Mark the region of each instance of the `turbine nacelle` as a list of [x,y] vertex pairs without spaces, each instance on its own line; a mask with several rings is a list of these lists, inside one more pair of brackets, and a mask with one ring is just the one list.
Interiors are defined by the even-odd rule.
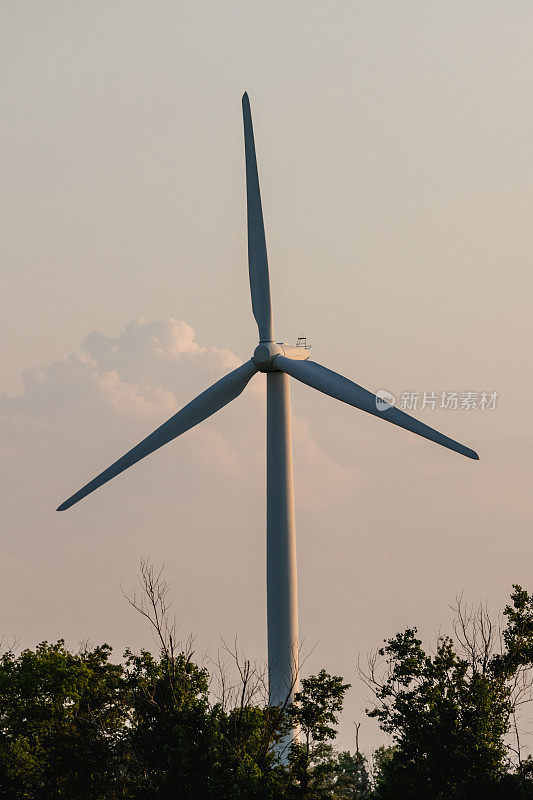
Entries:
[[277,371],[275,361],[278,356],[284,356],[296,360],[305,360],[309,359],[310,355],[308,350],[302,347],[294,346],[284,343],[277,343],[272,341],[270,342],[260,342],[256,348],[252,357],[253,362],[255,363],[259,371],[264,372]]

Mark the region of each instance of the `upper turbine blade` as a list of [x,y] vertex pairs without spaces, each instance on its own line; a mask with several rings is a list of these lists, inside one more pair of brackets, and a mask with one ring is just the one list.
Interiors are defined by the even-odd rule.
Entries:
[[59,506],[58,511],[65,510],[143,458],[198,424],[232,401],[242,392],[253,375],[258,371],[254,361],[250,360],[221,379],[198,396],[137,445]]
[[281,355],[275,358],[275,367],[300,381],[316,389],[337,399],[392,423],[472,459],[479,459],[478,454],[473,450],[440,433],[393,406],[388,407],[384,411],[378,408],[376,396],[370,392],[346,378],[312,361],[296,361]]
[[258,326],[260,341],[273,341],[271,302],[268,262],[258,174],[250,105],[247,92],[242,99],[245,147],[247,203],[248,249],[249,273],[253,313]]

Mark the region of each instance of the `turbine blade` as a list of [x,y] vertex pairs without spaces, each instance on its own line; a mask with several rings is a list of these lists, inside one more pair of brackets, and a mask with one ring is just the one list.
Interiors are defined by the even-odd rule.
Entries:
[[113,478],[145,457],[212,415],[240,395],[253,375],[258,371],[254,361],[250,360],[221,379],[198,396],[142,441],[58,507],[58,511],[65,510]]
[[367,390],[335,372],[328,369],[313,361],[297,361],[280,355],[275,358],[275,367],[296,379],[330,396],[392,423],[472,459],[479,459],[478,454],[473,450],[442,434],[395,407],[391,406],[383,410],[378,409],[376,396]]
[[247,204],[248,250],[249,274],[253,313],[259,329],[259,336],[261,341],[273,341],[270,287],[266,242],[260,193],[255,147],[249,98],[246,92],[242,99],[245,147]]

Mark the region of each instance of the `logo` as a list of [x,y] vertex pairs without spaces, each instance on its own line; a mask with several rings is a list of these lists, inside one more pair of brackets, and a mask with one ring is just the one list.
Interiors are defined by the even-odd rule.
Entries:
[[395,398],[393,394],[383,389],[379,389],[376,393],[376,406],[377,410],[381,412],[385,411],[394,406],[395,402]]

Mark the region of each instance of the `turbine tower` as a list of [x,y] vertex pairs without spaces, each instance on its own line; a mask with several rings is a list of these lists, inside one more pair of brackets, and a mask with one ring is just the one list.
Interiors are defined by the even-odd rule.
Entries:
[[476,452],[422,423],[348,379],[310,360],[308,349],[275,342],[273,332],[268,260],[249,98],[245,92],[242,99],[245,145],[249,274],[253,312],[259,330],[259,341],[252,358],[204,391],[138,444],[59,506],[58,511],[65,510],[140,460],[205,420],[240,395],[250,380],[258,371],[266,373],[267,387],[267,608],[269,691],[271,705],[280,705],[292,697],[298,686],[298,648],[297,581],[289,376],[319,391],[472,459],[479,459]]

